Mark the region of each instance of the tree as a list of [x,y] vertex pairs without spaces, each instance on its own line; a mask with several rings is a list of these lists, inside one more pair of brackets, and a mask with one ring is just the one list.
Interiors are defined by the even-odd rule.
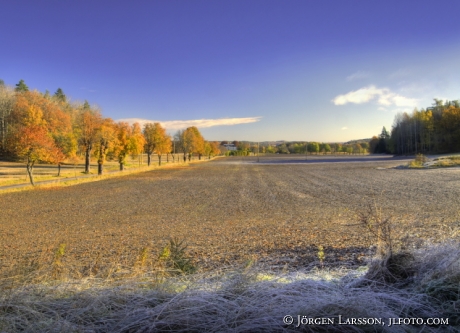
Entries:
[[373,136],[369,143],[369,149],[371,153],[376,153],[376,150],[379,143],[379,138],[377,136]]
[[66,96],[61,88],[58,88],[54,95],[55,99],[59,101],[59,102],[66,103],[67,101],[67,100]]
[[116,153],[118,157],[119,167],[120,171],[123,171],[126,160],[126,156],[129,154],[130,148],[130,141],[129,139],[131,130],[129,124],[125,122],[118,122],[117,125],[117,144]]
[[218,142],[212,141],[214,142],[210,142],[211,151],[210,152],[209,157],[219,155],[221,152],[219,148],[219,146]]
[[319,143],[315,142],[310,142],[307,146],[307,148],[308,152],[313,153],[314,151],[317,155],[320,149],[319,148]]
[[114,149],[116,144],[116,128],[114,122],[110,117],[103,119],[99,128],[97,132],[95,143],[95,153],[97,158],[98,168],[98,175],[102,175],[103,171],[103,166],[106,159],[107,154],[110,149]]
[[188,128],[181,133],[182,137],[181,141],[183,146],[184,154],[184,162],[186,153],[190,162],[193,153],[198,154],[200,160],[203,153],[204,155],[204,139],[198,129],[194,126]]
[[6,150],[6,139],[7,139],[10,116],[13,110],[13,106],[15,101],[14,93],[11,88],[9,88],[4,85],[0,85],[0,153],[4,153]]
[[62,153],[56,146],[52,138],[48,134],[46,130],[43,126],[35,125],[28,126],[22,127],[15,133],[14,148],[16,155],[26,159],[26,167],[29,178],[32,185],[35,186],[33,175],[33,167],[37,161],[50,162],[54,162],[62,158]]
[[159,165],[161,165],[161,158],[162,154],[168,153],[171,151],[171,147],[172,145],[170,136],[165,133],[161,136],[159,141],[156,146],[156,150],[159,160]]
[[148,123],[144,125],[143,133],[145,140],[145,151],[147,154],[148,167],[151,163],[151,156],[157,149],[158,145],[162,143],[167,135],[165,129],[158,123]]
[[17,85],[16,83],[16,86],[15,91],[18,92],[25,92],[29,91],[29,89],[27,85],[25,84],[24,80],[21,79]]
[[98,131],[101,125],[102,121],[102,117],[99,111],[96,110],[83,108],[80,112],[77,117],[77,123],[76,125],[78,133],[78,141],[84,152],[85,156],[85,172],[87,175],[90,171],[90,159],[92,150],[95,143],[98,137]]
[[145,139],[142,133],[142,132],[139,122],[138,124],[137,122],[132,124],[129,137],[129,153],[134,156],[138,156],[142,153],[145,143]]

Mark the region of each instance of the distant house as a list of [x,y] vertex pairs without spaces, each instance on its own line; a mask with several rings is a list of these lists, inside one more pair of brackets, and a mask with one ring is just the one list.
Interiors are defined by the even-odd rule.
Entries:
[[224,147],[229,151],[236,151],[237,149],[237,147],[233,144],[223,144]]

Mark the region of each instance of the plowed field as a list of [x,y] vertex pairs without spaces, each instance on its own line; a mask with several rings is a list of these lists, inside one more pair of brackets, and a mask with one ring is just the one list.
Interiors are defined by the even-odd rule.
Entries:
[[377,204],[385,216],[392,216],[394,221],[394,237],[404,246],[418,246],[424,239],[434,242],[449,238],[459,237],[460,215],[460,169],[413,170],[388,168],[401,164],[400,161],[304,164],[300,163],[284,164],[255,163],[255,158],[224,158],[181,168],[158,170],[69,187],[53,188],[0,194],[0,271],[3,275],[19,262],[30,262],[52,255],[59,244],[67,244],[63,263],[71,266],[73,271],[83,274],[95,266],[115,262],[123,266],[133,265],[142,248],[148,247],[152,258],[156,258],[171,236],[183,239],[188,245],[188,251],[201,271],[231,265],[243,265],[249,260],[278,269],[293,269],[318,265],[318,246],[324,246],[325,265],[360,265],[370,253],[375,240],[361,227],[357,225],[356,212],[365,211],[369,204]]

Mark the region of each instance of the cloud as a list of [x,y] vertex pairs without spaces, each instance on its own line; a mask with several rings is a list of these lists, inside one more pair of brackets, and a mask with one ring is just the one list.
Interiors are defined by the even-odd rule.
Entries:
[[205,128],[217,126],[231,126],[235,125],[251,123],[260,121],[262,117],[248,117],[244,118],[232,118],[210,119],[185,120],[160,121],[137,118],[129,118],[116,120],[119,121],[127,122],[131,124],[137,122],[142,126],[146,123],[152,123],[159,122],[162,126],[168,130],[177,130],[184,129],[188,127],[195,126],[198,128]]
[[413,107],[416,105],[417,101],[416,99],[405,97],[401,95],[394,93],[390,89],[386,88],[378,88],[372,85],[348,93],[343,95],[339,95],[335,97],[332,101],[335,105],[344,105],[349,103],[360,104],[366,103],[372,100],[376,100],[379,105],[388,106],[394,105],[400,107],[408,106]]
[[348,81],[352,81],[367,78],[371,75],[370,74],[369,72],[362,71],[358,71],[350,75],[345,79]]
[[347,130],[349,128],[347,127],[342,127],[341,130]]

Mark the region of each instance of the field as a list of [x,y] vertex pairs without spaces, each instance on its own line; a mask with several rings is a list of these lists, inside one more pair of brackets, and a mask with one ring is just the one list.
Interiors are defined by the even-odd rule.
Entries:
[[[134,174],[123,177],[68,187],[46,188],[0,195],[0,272],[3,277],[14,275],[25,267],[51,260],[59,244],[65,244],[65,255],[61,261],[68,275],[75,278],[97,274],[109,269],[121,272],[132,269],[143,250],[153,269],[160,254],[170,238],[182,239],[188,246],[188,254],[200,272],[231,266],[243,266],[251,262],[275,270],[293,270],[318,266],[318,246],[324,247],[324,265],[328,267],[341,266],[356,267],[364,264],[373,253],[375,239],[358,223],[357,215],[376,205],[384,216],[391,216],[394,222],[394,238],[399,247],[407,248],[420,247],[425,241],[436,242],[460,236],[460,171],[456,169],[414,170],[391,169],[402,161],[387,160],[341,163],[279,163],[280,158],[265,158],[258,163],[252,158],[223,158],[211,162]],[[302,161],[294,158],[291,162]]]
[[[69,186],[47,186],[29,190],[0,193],[0,332],[89,332],[93,333],[176,332],[364,332],[457,332],[460,325],[458,286],[460,279],[458,240],[460,236],[459,169],[394,169],[407,161],[383,157],[359,157],[309,156],[306,163],[304,157],[267,156],[238,158],[220,158],[209,162],[163,168]],[[369,210],[384,220],[390,217],[395,254],[390,261],[375,259],[376,239],[359,221]],[[382,318],[382,324],[319,325],[313,324],[295,327],[300,316],[312,318]],[[390,325],[389,318],[438,318],[435,325]],[[292,325],[285,320],[293,317]]]

